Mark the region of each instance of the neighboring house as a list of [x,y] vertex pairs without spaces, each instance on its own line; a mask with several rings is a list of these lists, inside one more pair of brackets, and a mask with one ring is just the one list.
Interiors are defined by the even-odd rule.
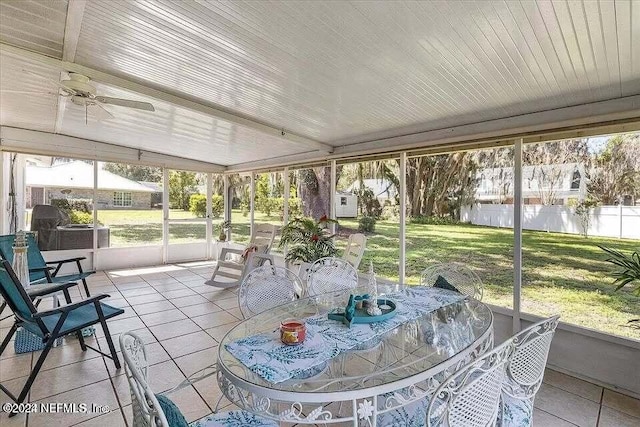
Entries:
[[[546,205],[567,205],[571,201],[583,201],[587,195],[587,180],[584,165],[575,163],[560,164],[523,166],[522,173],[523,187],[522,191],[523,203],[529,205],[541,204]],[[513,168],[486,168],[477,173],[478,185],[475,196],[477,203],[513,204]]]
[[[390,200],[393,204],[397,193],[395,185],[391,181],[384,179],[364,179],[363,182],[364,187],[369,188],[383,206],[386,200]],[[359,180],[352,183],[345,191],[347,192],[354,193],[358,191],[361,185]]]
[[[63,163],[57,163],[51,166],[39,166],[31,163],[26,166],[26,207],[30,208],[38,204],[49,204],[51,200],[72,198],[93,200],[94,172],[94,166],[84,161],[71,161]],[[98,169],[98,189],[95,202],[96,209],[150,209],[152,205],[152,194],[157,193],[156,189],[102,169]]]
[[343,192],[337,191],[335,197],[335,205],[336,218],[357,218],[358,200],[356,195],[352,193],[348,192]]

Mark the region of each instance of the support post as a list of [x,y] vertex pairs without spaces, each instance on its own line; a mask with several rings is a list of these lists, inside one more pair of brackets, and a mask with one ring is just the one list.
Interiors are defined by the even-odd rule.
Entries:
[[[224,197],[223,201],[224,207],[224,212],[223,216],[225,221],[231,221],[231,216],[232,198],[231,189],[229,183],[229,177],[225,174],[223,177],[223,185]],[[231,236],[231,232],[229,228],[226,232],[227,240],[230,240]]]
[[255,174],[252,170],[251,174],[250,185],[250,236],[253,236],[254,232],[255,207]]
[[619,207],[618,211],[619,221],[619,239],[623,239],[623,206],[624,198],[620,198],[618,207]]
[[8,234],[8,220],[7,215],[8,207],[5,196],[8,192],[8,183],[9,181],[5,175],[5,162],[8,158],[9,154],[0,151],[0,234]]
[[283,195],[283,225],[288,224],[289,220],[289,207],[290,189],[290,185],[289,168],[285,166],[283,174],[283,188],[284,186]]
[[163,197],[162,201],[163,215],[163,262],[164,264],[168,263],[169,253],[168,247],[169,245],[169,178],[169,171],[167,168],[163,168]]
[[519,332],[521,328],[520,315],[522,276],[522,185],[522,160],[523,140],[519,139],[515,141],[514,150],[514,197],[513,201],[514,205],[514,216],[513,220],[514,240],[514,277],[513,300],[513,334]]
[[212,248],[213,243],[212,222],[212,205],[213,173],[207,173],[206,190],[206,213],[205,217],[206,219],[206,243],[207,247],[205,255],[207,259],[211,259],[213,251]]
[[407,156],[406,152],[402,152],[400,157],[399,178],[399,200],[400,204],[399,215],[399,280],[401,288],[405,287],[406,273],[406,174]]
[[[330,206],[328,215],[332,219],[336,219],[336,211],[335,204],[336,206],[337,176],[337,165],[336,160],[331,160],[330,169]],[[337,232],[335,223],[331,223],[331,233],[334,234]]]
[[98,228],[98,215],[96,207],[98,192],[98,187],[99,183],[98,174],[99,168],[97,160],[93,160],[93,189],[92,196],[93,230],[93,238],[92,265],[92,269],[97,269],[98,263]]

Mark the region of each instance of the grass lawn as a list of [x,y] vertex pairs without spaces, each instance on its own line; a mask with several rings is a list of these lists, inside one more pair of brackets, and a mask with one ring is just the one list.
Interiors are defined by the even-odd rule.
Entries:
[[[640,248],[640,241],[611,239],[556,233],[523,231],[523,269],[522,311],[540,315],[561,314],[564,321],[618,335],[640,339],[640,331],[624,326],[629,319],[640,317],[640,299],[627,291],[614,293],[609,274],[611,267],[603,261],[603,253],[596,245],[601,244],[629,252]],[[477,272],[485,285],[484,301],[506,307],[512,307],[513,269],[513,230],[469,225],[430,225],[408,224],[406,232],[407,256],[407,283],[418,283],[421,271],[431,263],[455,261],[467,265]],[[133,211],[99,211],[98,219],[111,228],[111,246],[130,246],[146,244],[160,244],[162,240],[162,210]],[[368,235],[367,250],[360,268],[365,273],[371,259],[377,275],[398,281],[399,238],[397,221],[379,221],[376,226],[376,232]],[[174,223],[169,226],[170,242],[184,242],[196,239],[204,241],[206,229],[203,223]],[[249,238],[249,218],[234,210],[232,214],[232,240],[245,243]],[[338,247],[344,247],[347,235],[357,230],[357,220],[341,219]],[[256,213],[255,221],[280,224],[279,218]],[[169,218],[176,219],[193,218],[192,213],[172,210]],[[214,224],[222,220],[214,218]]]

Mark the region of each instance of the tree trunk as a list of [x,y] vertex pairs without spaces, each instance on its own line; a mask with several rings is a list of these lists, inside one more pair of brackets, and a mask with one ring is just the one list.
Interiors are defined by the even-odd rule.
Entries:
[[316,220],[325,215],[330,216],[331,211],[330,207],[331,193],[331,167],[317,167],[309,170],[301,171],[305,177],[299,180],[299,190],[298,192],[303,204],[303,214]]

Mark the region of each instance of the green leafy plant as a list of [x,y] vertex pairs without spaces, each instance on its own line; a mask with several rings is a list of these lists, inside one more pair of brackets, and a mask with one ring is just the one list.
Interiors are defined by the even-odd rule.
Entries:
[[93,224],[93,215],[89,213],[77,210],[72,210],[69,212],[69,216],[71,224]]
[[330,234],[327,228],[329,224],[337,223],[337,221],[324,216],[317,221],[311,218],[306,217],[293,219],[287,225],[282,228],[281,237],[279,245],[282,249],[286,244],[288,248],[286,260],[296,262],[313,262],[324,257],[336,256],[338,251],[335,246],[333,239],[334,235]]
[[215,230],[218,232],[218,237],[220,241],[225,241],[227,236],[226,237],[226,233],[231,227],[231,221],[227,220],[224,220],[215,226]]
[[375,217],[366,216],[362,216],[358,221],[358,227],[359,231],[366,232],[373,232],[375,231],[376,219]]
[[[192,194],[189,199],[189,211],[198,217],[202,218],[206,217],[206,195],[202,194]],[[223,199],[221,195],[212,195],[212,218],[218,218],[222,215],[224,208],[224,204]]]
[[[619,251],[598,245],[609,256],[604,260],[620,268],[612,273],[612,275],[615,279],[614,284],[617,285],[616,291],[622,289],[625,285],[630,284],[635,285],[635,289],[632,290],[636,295],[640,296],[640,255],[637,251],[633,252],[630,256],[626,255]],[[631,325],[636,328],[640,328],[640,319],[633,319],[628,322],[634,325]]]
[[574,214],[577,216],[581,226],[582,232],[581,234],[586,238],[588,237],[588,231],[592,221],[591,216],[591,209],[596,206],[597,206],[597,202],[591,199],[587,199],[579,202],[575,204],[574,209]]

